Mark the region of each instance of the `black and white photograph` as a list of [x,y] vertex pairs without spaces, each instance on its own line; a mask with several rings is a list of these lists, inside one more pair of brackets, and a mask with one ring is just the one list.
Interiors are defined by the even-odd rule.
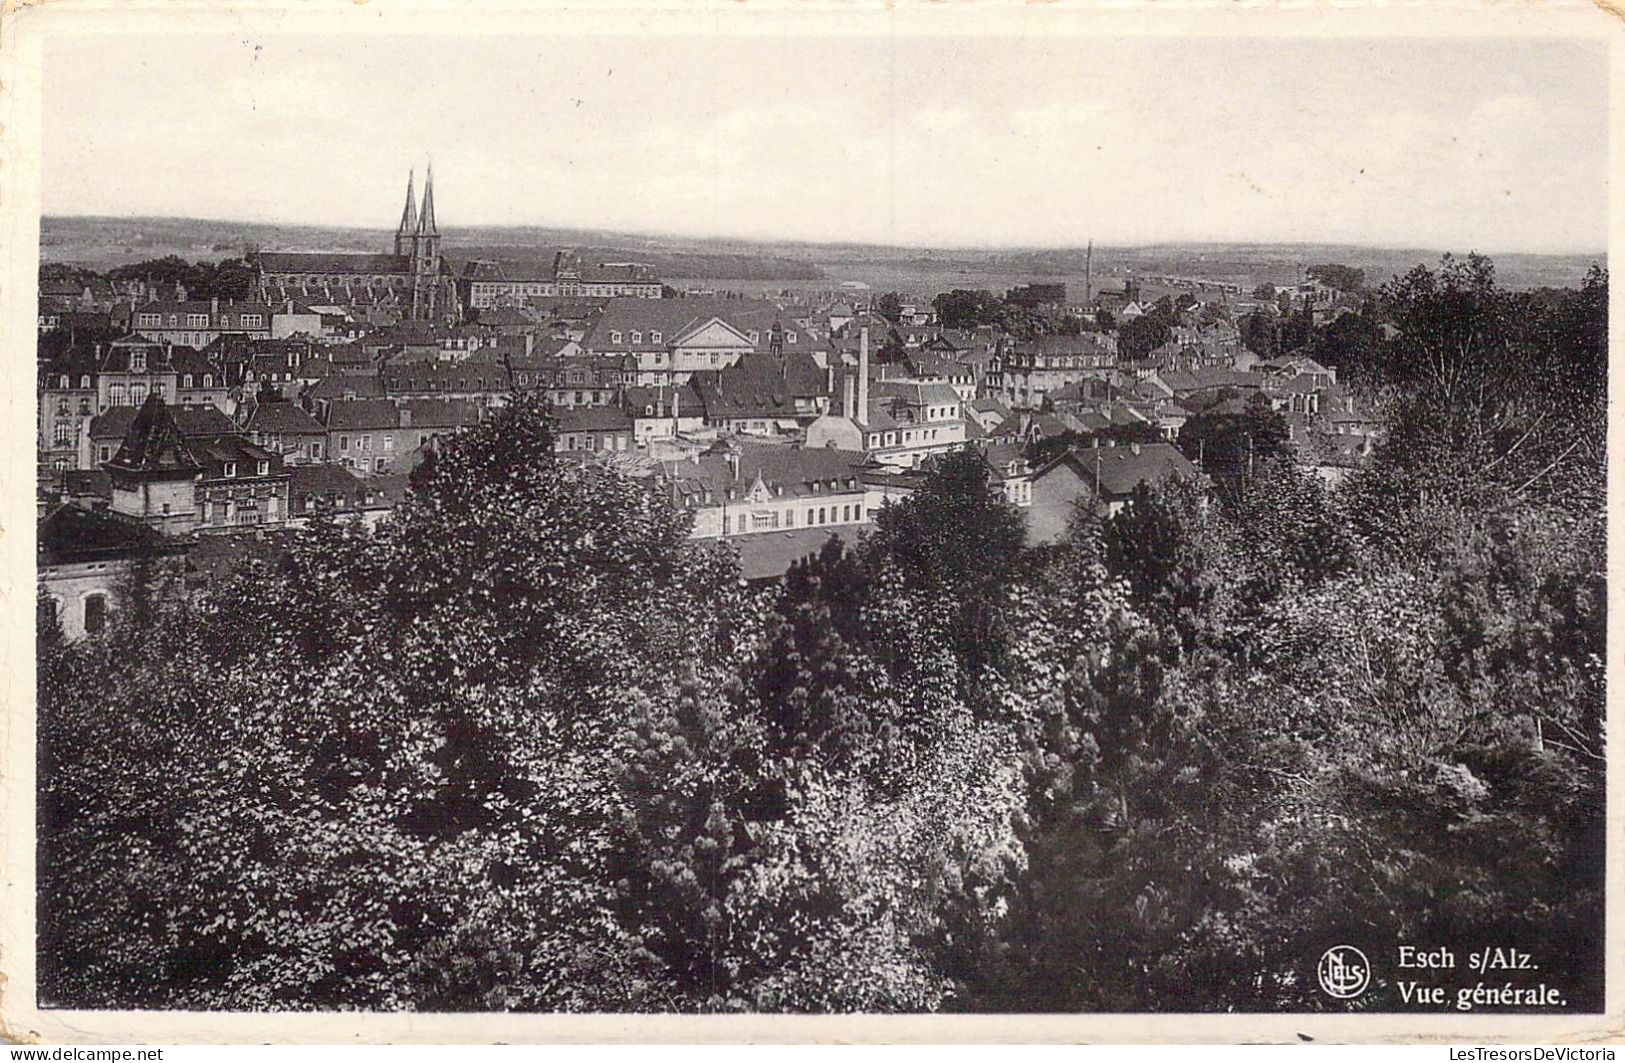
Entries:
[[5,548],[22,550],[23,420],[34,422],[34,572],[7,576],[16,615],[8,761],[33,773],[7,810],[10,889],[32,955],[7,954],[8,1004],[36,1024],[70,1013],[483,1013],[663,1016],[1139,1016],[1165,1040],[1192,1035],[1161,1015],[1363,1017],[1403,1032],[1425,1017],[1604,1023],[1607,1004],[1607,694],[1610,181],[1617,22],[1596,7],[1476,32],[1294,31],[1291,21],[1173,23],[1057,5],[654,9],[534,6],[487,17],[447,4],[321,3],[78,22],[68,1],[6,14],[28,45],[4,134],[38,133],[32,171],[9,155],[6,267],[7,333],[16,425]]

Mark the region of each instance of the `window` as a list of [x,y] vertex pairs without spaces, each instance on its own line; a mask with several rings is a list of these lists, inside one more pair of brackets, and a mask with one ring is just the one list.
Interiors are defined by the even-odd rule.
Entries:
[[107,624],[107,616],[108,610],[107,595],[99,593],[95,593],[87,596],[84,600],[84,629],[87,635],[100,635],[105,631]]
[[137,349],[131,351],[130,358],[130,369],[134,372],[144,372],[146,369],[146,355],[145,351]]
[[236,476],[237,472],[237,467],[236,462],[232,461],[223,462],[223,476],[226,478],[232,478]]
[[69,441],[69,429],[67,424],[59,422],[55,425],[54,434],[55,444],[59,446],[66,445]]
[[261,315],[241,315],[240,320],[240,325],[245,328],[258,328],[263,327],[263,319]]
[[657,330],[651,332],[651,342],[657,344],[662,342],[662,333]]
[[203,379],[203,387],[208,388],[212,387],[212,374],[204,374]]
[[182,387],[188,389],[193,388],[193,376],[190,374],[185,374],[182,378]]
[[187,327],[192,328],[207,328],[209,324],[209,318],[207,314],[187,314]]
[[257,475],[261,476],[265,476],[269,474],[269,470],[270,464],[268,460],[262,460],[257,463]]
[[83,389],[87,389],[91,387],[91,379],[89,375],[82,375],[80,386]]
[[622,343],[622,333],[618,330],[612,330],[610,333],[610,339],[611,343],[618,344]]
[[642,334],[641,330],[633,330],[630,334],[630,342],[633,344],[641,344],[642,340]]
[[349,437],[345,436],[341,436],[339,439],[339,451],[347,451],[349,448]]
[[383,457],[379,457],[374,460],[374,469],[378,472],[385,472],[389,460]]
[[371,440],[371,436],[361,436],[356,438],[355,442],[357,450],[365,451],[370,449]]
[[110,445],[101,445],[99,448],[98,457],[99,461],[104,463],[111,460],[112,453],[112,449]]

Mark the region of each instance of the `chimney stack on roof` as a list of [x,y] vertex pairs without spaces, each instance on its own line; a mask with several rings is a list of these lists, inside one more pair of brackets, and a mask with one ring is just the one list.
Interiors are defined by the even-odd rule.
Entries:
[[858,417],[866,424],[868,420],[869,375],[869,331],[867,325],[860,327],[860,340],[858,386],[856,400]]

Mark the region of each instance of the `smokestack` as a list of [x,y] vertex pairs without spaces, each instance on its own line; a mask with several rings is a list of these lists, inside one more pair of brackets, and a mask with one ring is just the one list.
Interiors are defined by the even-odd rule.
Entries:
[[856,416],[861,419],[863,423],[867,423],[869,388],[869,331],[867,325],[860,328],[860,344],[858,386],[856,398],[857,412]]
[[842,414],[848,420],[854,420],[856,416],[855,391],[855,382],[851,373],[845,372],[842,379]]

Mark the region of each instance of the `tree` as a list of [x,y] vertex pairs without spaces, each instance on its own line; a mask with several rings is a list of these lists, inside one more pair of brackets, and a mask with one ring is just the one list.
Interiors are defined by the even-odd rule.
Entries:
[[[1017,511],[989,490],[989,470],[978,453],[962,449],[940,457],[921,488],[902,502],[883,507],[859,552],[875,581],[892,573],[900,587],[899,605],[919,612],[926,637],[939,640],[968,675],[973,676],[999,659],[1009,632],[1002,630],[1002,604],[1010,578],[1020,564],[1026,525]],[[917,653],[921,647],[900,645],[890,648],[893,657]]]
[[1340,291],[1354,293],[1364,290],[1365,274],[1364,270],[1340,264],[1322,264],[1305,267],[1305,276]]
[[1255,310],[1242,317],[1238,323],[1241,343],[1249,350],[1263,359],[1273,359],[1279,352],[1280,348],[1279,325],[1276,316],[1262,310]]
[[1260,464],[1284,452],[1288,434],[1284,417],[1272,410],[1268,399],[1260,393],[1254,393],[1240,413],[1205,411],[1191,416],[1182,428],[1178,440],[1179,449],[1191,460],[1201,462],[1202,468],[1232,492],[1238,491],[1245,480],[1256,472]]
[[933,305],[939,324],[946,328],[957,329],[970,329],[983,325],[993,324],[1002,304],[992,293],[986,290],[955,289],[937,295],[933,300]]
[[876,312],[888,321],[895,325],[899,322],[902,315],[902,301],[900,295],[895,292],[887,292],[882,294],[876,299],[875,306]]
[[1124,322],[1119,330],[1119,355],[1128,360],[1140,359],[1170,340],[1172,333],[1166,319],[1159,314],[1147,313]]

